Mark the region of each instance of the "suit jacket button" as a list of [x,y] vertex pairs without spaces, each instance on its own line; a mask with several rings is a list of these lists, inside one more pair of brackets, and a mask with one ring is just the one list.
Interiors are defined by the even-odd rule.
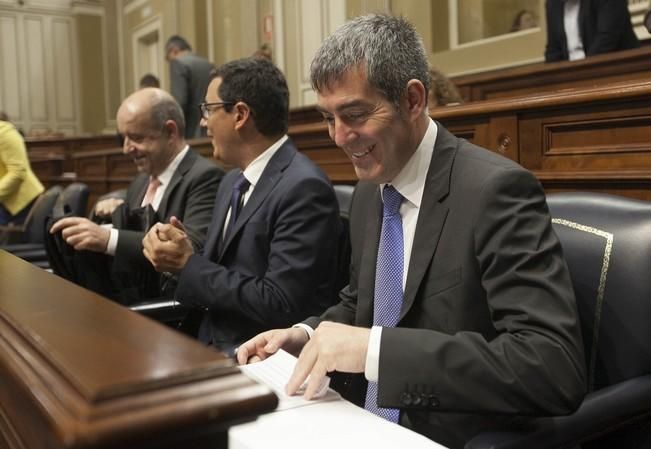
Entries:
[[411,394],[405,392],[401,394],[401,401],[404,405],[408,406],[412,404],[412,398]]

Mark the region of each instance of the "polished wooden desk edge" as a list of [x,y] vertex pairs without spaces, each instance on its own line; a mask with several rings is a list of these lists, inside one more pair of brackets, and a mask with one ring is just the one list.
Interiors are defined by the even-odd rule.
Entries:
[[[169,432],[171,428],[182,431],[203,426],[225,429],[230,424],[249,420],[276,407],[278,399],[268,388],[257,384],[242,374],[232,361],[175,332],[89,292],[84,296],[80,288],[41,270],[5,252],[0,250],[1,283],[0,288],[0,375],[3,387],[0,391],[0,426],[22,436],[33,427],[57,436],[63,447],[92,447],[136,440],[144,435]],[[127,322],[130,335],[93,336],[108,349],[110,345],[122,345],[128,353],[127,345],[139,345],[134,339],[138,332],[133,326],[141,326],[144,332],[153,333],[166,345],[177,345],[195,353],[187,359],[194,362],[194,366],[170,366],[170,373],[146,372],[126,379],[135,379],[129,384],[111,383],[110,375],[98,374],[103,379],[96,381],[87,379],[93,373],[62,362],[72,360],[61,352],[88,350],[82,345],[68,348],[48,339],[49,332],[58,323],[42,324],[42,320],[50,319],[47,307],[39,308],[40,304],[47,301],[54,286],[88,301],[84,307]],[[7,300],[7,296],[21,292],[21,286],[12,285],[12,276],[18,284],[29,278],[30,282],[43,285],[44,297],[34,301]],[[165,366],[153,364],[152,368],[165,370]],[[146,348],[130,351],[145,354]],[[84,353],[73,356],[83,358]]]

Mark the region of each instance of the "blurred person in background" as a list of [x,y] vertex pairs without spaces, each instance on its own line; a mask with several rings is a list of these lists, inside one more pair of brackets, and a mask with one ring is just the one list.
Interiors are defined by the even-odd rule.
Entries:
[[6,113],[0,111],[0,225],[14,224],[18,225],[23,223],[36,199],[45,189],[31,169],[24,140],[22,136],[9,119]]
[[639,42],[633,30],[627,2],[623,0],[547,0],[546,5],[547,29],[547,43],[545,53],[545,62],[551,62],[565,60],[577,60],[594,55],[639,47]]
[[210,74],[214,66],[208,61],[192,52],[192,48],[182,36],[174,35],[169,38],[165,46],[166,58],[170,65],[170,73],[171,93],[183,110],[186,124],[185,137],[187,139],[205,136],[199,125],[201,119],[198,105],[203,101],[206,90],[211,79]]

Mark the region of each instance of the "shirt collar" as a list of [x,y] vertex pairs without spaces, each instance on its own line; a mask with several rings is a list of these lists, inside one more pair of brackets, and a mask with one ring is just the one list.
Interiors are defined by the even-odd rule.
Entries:
[[252,161],[244,170],[243,174],[253,187],[256,185],[260,178],[269,161],[273,156],[285,142],[288,138],[288,136],[284,135]]
[[[430,165],[433,154],[438,131],[437,124],[429,117],[429,123],[425,134],[419,145],[414,153],[399,173],[390,183],[405,199],[417,208],[420,208],[426,178]],[[380,184],[381,192],[385,184]]]
[[189,145],[186,145],[175,157],[168,165],[162,173],[157,177],[162,186],[167,186],[171,180],[173,175],[183,159],[189,150]]

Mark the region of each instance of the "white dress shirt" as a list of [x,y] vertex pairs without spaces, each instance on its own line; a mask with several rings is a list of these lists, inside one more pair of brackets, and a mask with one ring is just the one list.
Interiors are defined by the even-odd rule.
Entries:
[[585,58],[584,48],[579,28],[579,22],[580,0],[564,0],[564,27],[569,60],[577,60]]
[[[256,158],[247,166],[243,172],[244,176],[250,184],[248,190],[244,193],[242,203],[242,209],[248,201],[269,161],[273,156],[285,142],[288,138],[288,136],[284,135]],[[231,214],[231,208],[229,207],[224,224],[229,222]],[[224,225],[222,231],[222,238],[224,238],[227,230],[226,226]]]

